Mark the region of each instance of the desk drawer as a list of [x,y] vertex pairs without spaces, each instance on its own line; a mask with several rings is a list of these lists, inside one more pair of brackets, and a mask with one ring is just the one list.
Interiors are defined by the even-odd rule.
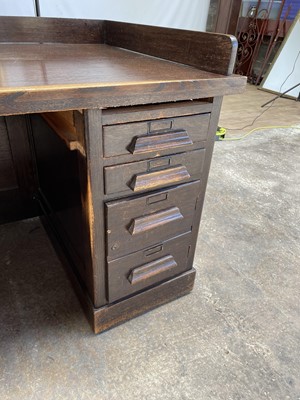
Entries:
[[156,120],[112,125],[103,127],[103,135],[104,157],[110,157],[127,154],[130,155],[153,153],[159,155],[161,151],[167,150],[171,153],[187,150],[195,143],[205,141],[207,137],[210,115],[209,113],[181,117],[161,119]]
[[124,297],[132,294],[138,291],[175,276],[187,270],[190,266],[187,265],[188,256],[190,251],[191,233],[187,233],[170,240],[157,244],[152,247],[109,262],[108,263],[108,287],[109,301],[112,302]]
[[143,161],[107,167],[104,168],[105,190],[105,194],[122,193],[137,193],[162,187],[171,186],[183,182],[185,182],[199,178],[203,168],[205,156],[205,149],[201,149],[185,153]]
[[161,191],[138,197],[114,201],[106,203],[107,221],[107,255],[110,259],[119,257],[155,244],[156,243],[170,238],[182,233],[191,231],[193,223],[193,218],[200,189],[200,181],[190,183],[181,185],[172,189]]

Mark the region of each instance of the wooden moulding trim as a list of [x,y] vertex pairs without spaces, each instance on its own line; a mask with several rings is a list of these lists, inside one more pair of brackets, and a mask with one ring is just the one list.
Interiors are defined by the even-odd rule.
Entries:
[[177,129],[172,131],[154,134],[148,135],[141,135],[134,138],[128,149],[132,154],[138,154],[155,151],[158,151],[166,149],[171,149],[175,147],[186,145],[192,145],[193,143],[188,134],[185,130],[181,129]]
[[188,180],[191,177],[185,166],[180,165],[175,167],[174,167],[156,171],[139,174],[136,174],[133,179],[129,186],[134,192],[138,192],[153,189],[159,187],[163,185],[170,185]]
[[177,221],[184,218],[180,211],[178,207],[172,207],[165,210],[154,213],[142,217],[134,218],[128,230],[131,235],[135,235],[140,234],[145,232],[162,226],[174,221]]
[[148,103],[157,103],[189,100],[240,93],[243,91],[246,84],[246,77],[235,76],[225,77],[216,76],[216,78],[194,81],[188,81],[156,82],[140,85],[136,84],[119,86],[104,87],[93,85],[71,85],[44,87],[37,87],[32,90],[16,89],[12,92],[3,90],[0,90],[0,115],[15,115],[39,112],[73,110],[78,109],[100,108],[137,105]]
[[168,255],[166,256],[148,263],[141,266],[132,270],[128,278],[129,282],[133,285],[142,283],[146,283],[149,279],[161,274],[167,271],[169,271],[177,267],[177,264],[172,255]]

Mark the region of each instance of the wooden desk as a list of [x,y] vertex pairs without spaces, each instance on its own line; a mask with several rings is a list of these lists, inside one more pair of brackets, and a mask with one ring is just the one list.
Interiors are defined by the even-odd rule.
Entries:
[[[100,332],[189,292],[193,286],[195,272],[192,267],[197,236],[217,124],[223,95],[241,92],[245,84],[245,78],[232,75],[237,44],[234,38],[230,36],[104,21],[38,18],[0,17],[0,140],[9,145],[17,183],[14,195],[21,207],[17,213],[10,207],[10,219],[35,215],[34,199],[38,200],[51,237],[60,249],[69,267],[70,276],[96,333]],[[2,211],[9,203],[10,191],[2,191]],[[10,168],[2,169],[8,183]]]

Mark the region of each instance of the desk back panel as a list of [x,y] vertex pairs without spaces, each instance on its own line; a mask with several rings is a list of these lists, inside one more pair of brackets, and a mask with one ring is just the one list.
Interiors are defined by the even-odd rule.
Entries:
[[0,215],[0,224],[5,223],[38,215],[39,211],[37,205],[33,200],[33,196],[36,186],[31,150],[30,141],[28,135],[28,128],[27,121],[25,116],[18,116],[16,117],[0,117]]

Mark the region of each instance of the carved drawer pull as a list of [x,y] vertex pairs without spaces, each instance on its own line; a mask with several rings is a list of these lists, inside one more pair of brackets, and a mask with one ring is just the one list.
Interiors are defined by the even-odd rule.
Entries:
[[168,271],[177,267],[177,263],[171,255],[166,256],[146,264],[131,271],[131,272],[128,278],[129,282],[133,285],[143,282],[164,272]]
[[152,189],[161,186],[178,183],[179,182],[185,181],[191,177],[187,170],[185,166],[177,166],[170,168],[146,173],[136,174],[129,185],[131,189],[135,192]]
[[171,208],[151,214],[133,219],[128,229],[131,235],[136,235],[155,228],[160,227],[174,221],[182,219],[183,217],[178,207],[171,207]]
[[158,151],[186,145],[191,145],[193,143],[188,134],[186,130],[182,129],[172,130],[172,131],[154,134],[146,135],[142,135],[134,138],[130,145],[129,145],[128,149],[132,154],[136,154],[155,151]]

